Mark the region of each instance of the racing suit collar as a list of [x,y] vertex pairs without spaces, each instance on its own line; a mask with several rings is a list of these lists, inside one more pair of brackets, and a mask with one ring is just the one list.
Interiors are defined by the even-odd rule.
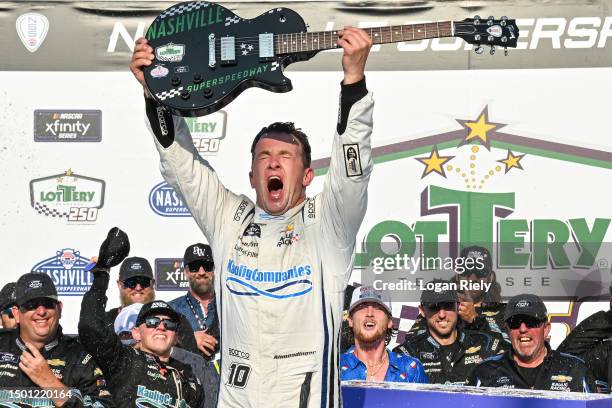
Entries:
[[304,206],[308,199],[306,198],[296,206],[290,209],[283,214],[279,215],[272,215],[265,212],[264,210],[257,206],[255,208],[254,222],[258,224],[279,223],[285,222],[290,219],[301,210]]
[[[457,336],[455,341],[457,341],[463,346],[464,341],[466,336],[465,332],[458,327],[456,327],[457,331]],[[432,336],[428,328],[427,329],[427,339],[435,348],[439,349],[441,346],[437,340]],[[453,344],[455,343],[450,343]]]
[[[60,339],[63,334],[61,325],[58,325],[58,327],[55,338],[44,346],[44,351],[49,351],[56,347],[59,343]],[[16,344],[22,352],[25,352],[27,349],[25,345],[22,341],[19,336],[18,330],[15,330],[15,342]]]

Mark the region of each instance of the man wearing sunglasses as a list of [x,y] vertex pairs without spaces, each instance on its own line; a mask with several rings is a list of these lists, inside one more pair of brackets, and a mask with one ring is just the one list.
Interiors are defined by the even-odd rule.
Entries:
[[[425,320],[427,326],[406,339],[404,343],[393,350],[399,353],[408,355],[418,359],[422,362],[431,383],[458,385],[465,385],[471,372],[477,364],[490,357],[503,352],[503,347],[505,343],[500,336],[492,333],[464,330],[458,327],[458,308],[459,302],[457,294],[454,290],[443,289],[438,291],[430,290],[424,290],[421,294],[419,309]],[[446,282],[439,280],[434,280],[433,284]]]
[[131,346],[123,343],[105,317],[106,296],[109,280],[109,271],[96,267],[92,271],[95,279],[89,291],[83,297],[79,322],[79,334],[81,341],[98,362],[109,381],[109,386],[117,407],[133,407],[135,403],[140,406],[179,407],[183,406],[193,408],[200,407],[204,398],[200,382],[193,376],[191,368],[171,357],[172,348],[178,342],[179,315],[165,301],[157,300],[147,303],[141,308],[132,331],[132,337],[138,344],[138,350]]
[[2,329],[7,330],[14,329],[17,325],[16,319],[13,314],[13,308],[16,304],[15,293],[15,282],[10,282],[5,285],[0,291],[0,316],[2,327]]
[[[58,301],[57,291],[50,277],[43,273],[27,273],[18,279],[15,289],[16,300],[12,311],[19,324],[16,329],[0,333],[0,358],[2,365],[0,372],[0,388],[20,389],[31,388],[47,390],[43,398],[36,400],[36,406],[76,407],[90,406],[99,407],[109,407],[113,406],[109,391],[106,388],[105,381],[93,358],[75,338],[63,335],[59,322],[62,310],[62,303]],[[33,403],[17,397],[8,401],[16,406]]]
[[219,339],[219,328],[215,302],[214,277],[214,264],[211,247],[205,244],[198,243],[188,246],[185,251],[183,259],[184,273],[188,280],[190,289],[186,295],[176,298],[169,303],[175,310],[187,318],[194,332],[199,349],[205,357],[211,358],[218,349]]
[[107,320],[112,324],[123,307],[136,303],[147,303],[155,299],[154,281],[152,268],[147,259],[140,257],[129,257],[124,260],[120,267],[119,277],[116,282],[119,290],[120,302],[120,307],[110,309],[107,313]]
[[547,311],[543,302],[538,296],[530,294],[523,294],[512,297],[506,306],[505,317],[512,348],[501,355],[492,357],[478,365],[471,374],[468,385],[487,387],[494,387],[579,392],[596,392],[596,387],[594,378],[583,360],[571,355],[552,350],[546,339],[550,331],[550,324],[547,318]]

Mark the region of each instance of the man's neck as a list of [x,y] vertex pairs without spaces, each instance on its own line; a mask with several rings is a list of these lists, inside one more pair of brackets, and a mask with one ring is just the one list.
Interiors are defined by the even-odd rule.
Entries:
[[456,341],[458,336],[458,332],[456,328],[450,333],[450,335],[446,337],[442,337],[437,334],[432,330],[430,330],[430,334],[440,345],[445,346],[451,345]]
[[214,291],[210,291],[203,295],[200,295],[196,294],[192,289],[190,292],[193,297],[205,307],[207,308],[209,303],[214,299]]
[[358,359],[364,363],[369,367],[374,366],[380,363],[384,357],[384,353],[386,352],[384,337],[374,342],[370,343],[361,342],[355,338],[355,347],[354,352]]
[[20,339],[24,345],[28,343],[32,345],[38,350],[42,350],[45,346],[45,345],[49,343],[54,339],[52,338],[42,340],[38,339],[33,339],[28,336],[20,331],[19,336]]
[[545,346],[541,351],[537,353],[534,357],[528,360],[522,360],[516,353],[512,353],[513,359],[516,364],[521,367],[528,368],[533,368],[537,367],[541,365],[548,353],[548,350]]

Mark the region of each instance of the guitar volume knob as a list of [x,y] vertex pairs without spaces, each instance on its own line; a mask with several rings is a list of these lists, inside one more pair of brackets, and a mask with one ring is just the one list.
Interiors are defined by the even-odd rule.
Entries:
[[206,88],[203,90],[203,94],[205,98],[211,98],[213,94],[212,89],[210,88]]
[[171,83],[173,86],[177,86],[180,85],[181,81],[179,77],[175,76],[171,78]]
[[180,97],[184,100],[188,100],[190,97],[190,92],[187,90],[182,90],[180,93]]
[[203,80],[202,75],[198,73],[195,73],[193,77],[193,82],[196,84],[198,84],[202,82]]

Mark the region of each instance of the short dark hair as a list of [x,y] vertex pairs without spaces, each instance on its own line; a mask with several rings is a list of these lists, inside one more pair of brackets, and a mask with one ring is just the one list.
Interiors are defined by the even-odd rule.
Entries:
[[267,134],[290,134],[298,140],[303,150],[302,157],[305,168],[311,167],[311,147],[309,143],[307,135],[301,131],[301,129],[295,127],[293,122],[275,122],[262,129],[255,137],[252,143],[251,149],[252,161],[255,159],[255,148],[260,139]]

